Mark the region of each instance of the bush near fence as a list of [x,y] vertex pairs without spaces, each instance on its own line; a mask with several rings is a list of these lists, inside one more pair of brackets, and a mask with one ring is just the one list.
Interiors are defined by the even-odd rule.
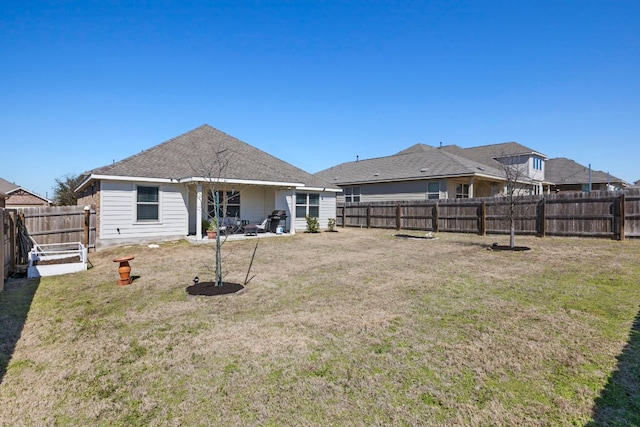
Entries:
[[[518,235],[593,237],[620,239],[640,237],[640,188],[621,191],[605,192],[563,193],[521,197],[515,202],[515,230]],[[452,199],[337,204],[336,225],[344,227],[356,227],[419,230],[438,232],[456,232],[486,234],[508,234],[510,230],[509,201],[503,197]]]

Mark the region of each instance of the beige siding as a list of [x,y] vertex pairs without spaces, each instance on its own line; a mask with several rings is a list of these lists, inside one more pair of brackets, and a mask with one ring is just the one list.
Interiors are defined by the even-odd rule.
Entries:
[[[368,184],[360,185],[361,194],[360,203],[387,201],[408,200],[425,200],[427,197],[427,184],[434,181],[422,180],[417,181],[410,181]],[[441,198],[446,198],[445,192],[446,188],[445,180],[434,180],[441,183],[440,187],[441,193]],[[338,193],[336,201],[342,204],[345,200],[344,193]]]

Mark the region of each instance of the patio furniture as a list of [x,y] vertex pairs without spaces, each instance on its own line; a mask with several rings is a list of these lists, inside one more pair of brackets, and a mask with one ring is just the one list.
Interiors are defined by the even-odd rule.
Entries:
[[268,228],[269,222],[269,218],[265,218],[260,224],[253,224],[257,227],[257,231],[260,232],[266,232]]
[[248,224],[243,227],[244,229],[245,236],[255,235],[257,236],[258,229],[258,225],[254,224]]
[[241,221],[237,220],[237,218],[233,217],[224,217],[219,228],[219,229],[222,234],[229,235],[241,232],[242,227],[241,225]]

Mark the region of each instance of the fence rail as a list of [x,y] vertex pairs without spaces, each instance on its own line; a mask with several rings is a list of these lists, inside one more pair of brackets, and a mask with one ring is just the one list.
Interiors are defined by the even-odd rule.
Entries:
[[[336,225],[344,227],[357,227],[420,230],[439,232],[459,232],[485,234],[508,234],[510,230],[510,217],[515,219],[515,232],[522,235],[592,237],[620,239],[640,237],[640,190],[632,189],[623,191],[607,192],[567,193],[521,197],[512,204],[505,198],[483,198],[337,204]],[[513,215],[508,212],[513,208]]]

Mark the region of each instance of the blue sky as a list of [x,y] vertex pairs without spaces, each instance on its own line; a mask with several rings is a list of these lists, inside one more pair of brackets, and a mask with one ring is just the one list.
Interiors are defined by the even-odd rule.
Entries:
[[123,159],[206,123],[312,173],[346,161],[390,155],[414,144],[456,144],[463,147],[515,141],[553,157],[567,157],[631,182],[640,178],[640,2],[634,1],[248,1],[5,1],[0,11],[0,176],[51,199],[56,178],[73,175]]

